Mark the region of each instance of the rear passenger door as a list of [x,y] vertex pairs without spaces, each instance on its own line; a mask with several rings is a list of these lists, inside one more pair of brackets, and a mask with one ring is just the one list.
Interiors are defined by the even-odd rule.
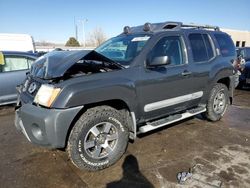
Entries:
[[[209,76],[213,62],[215,62],[216,58],[216,52],[213,40],[209,34],[204,32],[205,33],[189,33],[187,36],[188,41],[189,45],[189,68],[192,73],[193,79],[193,89],[196,91],[202,91],[204,97],[207,93],[207,89],[206,89],[209,83]],[[202,101],[195,101],[199,103]]]
[[30,66],[30,65],[34,60],[30,58],[22,56],[14,55],[8,55],[4,56],[4,61],[0,66],[0,104],[14,103],[17,99],[17,95],[16,86],[22,83],[24,80],[26,76],[26,72],[27,72]]

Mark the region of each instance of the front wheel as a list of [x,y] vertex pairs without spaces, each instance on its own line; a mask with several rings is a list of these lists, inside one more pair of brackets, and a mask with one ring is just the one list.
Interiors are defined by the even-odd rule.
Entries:
[[85,169],[93,171],[103,169],[108,167],[118,161],[125,151],[128,143],[128,132],[126,124],[125,119],[122,114],[117,110],[111,107],[107,106],[100,106],[98,107],[90,108],[82,115],[76,123],[71,132],[69,137],[68,146],[67,150],[71,160],[75,166],[81,169]]
[[224,84],[218,83],[212,88],[209,97],[207,104],[207,111],[203,113],[203,116],[209,120],[213,121],[217,121],[221,119],[225,112],[228,106],[229,102],[229,94],[228,89]]

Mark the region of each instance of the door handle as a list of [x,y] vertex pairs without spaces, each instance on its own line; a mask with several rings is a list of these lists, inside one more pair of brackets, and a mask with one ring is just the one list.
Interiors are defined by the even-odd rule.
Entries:
[[192,72],[190,72],[186,70],[181,73],[183,77],[184,76],[187,76],[192,74]]

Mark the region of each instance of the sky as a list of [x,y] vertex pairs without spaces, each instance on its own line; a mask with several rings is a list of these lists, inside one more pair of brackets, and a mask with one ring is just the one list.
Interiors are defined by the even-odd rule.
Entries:
[[78,37],[79,41],[83,41],[83,27],[79,20],[88,20],[84,25],[86,39],[90,36],[91,32],[96,28],[101,28],[108,38],[120,34],[126,25],[131,26],[141,25],[148,22],[180,21],[184,23],[193,23],[215,25],[225,28],[250,31],[250,0],[173,0],[128,0],[124,1],[114,0],[69,0],[65,1],[61,0],[0,0],[0,33],[23,33],[32,35],[35,41],[45,41],[59,43],[66,43],[69,37],[75,37],[75,22],[78,26]]

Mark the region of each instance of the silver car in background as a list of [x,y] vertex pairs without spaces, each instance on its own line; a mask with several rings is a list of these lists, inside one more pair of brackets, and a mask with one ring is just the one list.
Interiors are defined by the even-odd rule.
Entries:
[[16,86],[22,83],[26,77],[26,73],[29,69],[32,63],[36,60],[38,56],[34,53],[20,52],[7,51],[3,51],[1,52],[0,53],[0,105],[4,105],[9,104],[16,103],[17,97],[17,95]]

